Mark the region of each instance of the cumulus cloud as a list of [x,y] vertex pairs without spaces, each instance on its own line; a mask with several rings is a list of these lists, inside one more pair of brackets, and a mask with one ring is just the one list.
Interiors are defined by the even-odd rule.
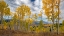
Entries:
[[[16,8],[18,6],[22,4],[28,5],[31,9],[32,12],[37,13],[41,10],[41,0],[37,0],[33,1],[29,0],[5,0],[8,5],[12,8]],[[12,9],[11,10],[12,12]]]
[[[34,14],[35,13],[39,13],[42,8],[42,0],[5,0],[5,1],[9,6],[12,12],[13,11],[14,12],[17,7],[23,4],[24,4],[30,7],[32,13]],[[63,4],[64,2],[62,2],[60,7],[61,11],[61,12],[60,16],[64,19],[63,15],[64,13],[64,7],[63,9],[64,5]],[[44,13],[43,11],[43,18],[47,18],[46,17]]]
[[60,8],[61,14],[60,12],[61,21],[64,20],[64,0],[62,3],[61,1]]
[[[35,13],[39,13],[42,8],[42,2],[41,1],[43,0],[5,0],[5,1],[9,6],[11,10],[11,11],[15,12],[15,9],[19,6],[23,4],[24,4],[30,7],[32,13],[34,14]],[[46,18],[44,14],[43,16],[45,18]]]

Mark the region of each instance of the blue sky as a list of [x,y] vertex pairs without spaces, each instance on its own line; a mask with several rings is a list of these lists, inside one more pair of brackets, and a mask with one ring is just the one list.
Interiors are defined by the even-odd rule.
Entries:
[[[14,12],[17,7],[23,4],[24,4],[30,7],[31,10],[33,14],[35,13],[39,13],[39,12],[42,8],[42,0],[5,0],[5,1],[9,6],[12,12]],[[60,21],[64,19],[64,4],[62,3],[64,3],[63,1],[60,5],[61,12],[60,16],[62,19]],[[46,21],[47,21],[46,18],[45,14],[44,16],[44,11],[43,13],[43,20]]]

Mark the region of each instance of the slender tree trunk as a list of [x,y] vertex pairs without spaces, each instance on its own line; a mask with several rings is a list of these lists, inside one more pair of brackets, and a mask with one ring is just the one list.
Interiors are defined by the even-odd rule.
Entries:
[[17,20],[15,18],[14,23],[14,30],[18,30],[17,29],[16,23],[17,24],[16,22]]
[[[58,3],[58,23],[57,34],[59,34],[59,7],[60,3]],[[58,0],[59,2],[61,1],[59,0]]]
[[41,16],[41,21],[42,19],[42,14]]
[[52,0],[52,24],[53,22],[52,26],[52,30],[50,31],[53,31],[54,23],[54,7],[53,2],[55,1]]
[[[28,33],[29,31],[29,26],[31,23],[29,21],[28,26]],[[30,17],[29,15],[29,19],[30,21]]]
[[9,21],[10,23],[9,17],[8,15],[8,18],[9,30],[11,30],[11,27]]
[[3,10],[1,13],[1,20],[2,30],[3,28]]
[[18,19],[17,30],[19,29],[20,21],[20,15],[18,14],[19,19],[18,17]]

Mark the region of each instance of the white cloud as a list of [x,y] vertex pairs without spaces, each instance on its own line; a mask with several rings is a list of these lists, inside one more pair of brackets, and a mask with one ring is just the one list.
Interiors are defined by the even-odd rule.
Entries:
[[19,5],[20,5],[19,1],[17,0],[14,2]]
[[39,0],[35,0],[35,2],[34,2],[36,6],[39,6]]
[[[13,0],[12,1],[8,2],[9,0],[8,1],[6,0],[6,1],[9,4],[9,6],[12,12],[14,12],[17,7],[16,5],[21,5],[21,4],[25,4],[26,5],[29,6],[32,12],[34,14],[34,13],[39,13],[42,8],[42,0],[35,0],[34,2],[31,2],[30,0],[15,0],[14,2],[12,2]],[[43,18],[46,18],[46,16],[43,14]],[[11,3],[13,3],[12,5]],[[15,3],[15,6],[14,6]],[[10,2],[11,2],[11,3]]]
[[61,1],[60,7],[60,11],[61,11],[60,15],[61,19],[60,21],[64,20],[64,0],[62,3]]
[[[36,0],[33,2],[32,2],[29,0],[5,0],[6,2],[9,6],[12,12],[14,12],[17,7],[18,6],[22,4],[24,4],[30,7],[31,10],[33,14],[35,13],[39,13],[42,8],[42,0]],[[64,16],[64,2],[62,2],[60,6],[61,12],[60,16],[62,19],[63,21],[64,17],[63,14]],[[42,16],[44,17],[42,18],[46,18],[45,13],[44,15],[44,11]]]
[[[19,0],[21,1],[17,0],[16,1],[16,3],[21,5],[20,1],[29,6],[30,7],[33,14],[36,13],[38,14],[42,8],[42,1],[40,0],[36,0],[33,2],[32,2],[29,0],[25,1],[27,0]],[[42,17],[43,15],[43,18],[47,18],[46,17],[43,13]]]

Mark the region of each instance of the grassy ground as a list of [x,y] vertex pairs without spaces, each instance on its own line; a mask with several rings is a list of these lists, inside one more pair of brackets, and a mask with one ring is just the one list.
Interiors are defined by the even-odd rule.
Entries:
[[0,36],[64,36],[64,33],[59,33],[59,35],[56,34],[58,33],[52,32],[53,33],[49,32],[43,32],[39,33],[29,32],[23,32],[10,30],[0,30]]

